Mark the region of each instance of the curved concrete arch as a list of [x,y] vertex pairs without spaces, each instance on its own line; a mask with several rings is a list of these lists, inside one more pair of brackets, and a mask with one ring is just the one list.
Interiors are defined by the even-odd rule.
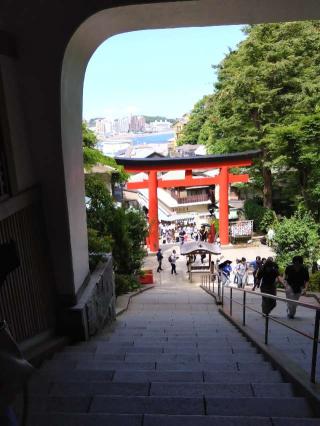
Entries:
[[86,67],[92,55],[102,42],[115,35],[121,33],[146,29],[253,23],[285,21],[309,19],[319,19],[320,15],[319,0],[313,0],[251,0],[201,0],[197,1],[184,1],[151,3],[116,7],[102,10],[89,17],[80,25],[68,43],[63,59],[61,79],[61,125],[62,149],[69,221],[74,283],[75,293],[79,290],[88,273],[88,261],[86,223],[84,200],[84,182],[81,140],[82,100],[83,84]]

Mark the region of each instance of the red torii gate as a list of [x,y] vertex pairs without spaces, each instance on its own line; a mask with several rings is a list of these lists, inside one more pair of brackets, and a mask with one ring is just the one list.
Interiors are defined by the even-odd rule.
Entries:
[[[189,187],[202,185],[219,185],[219,231],[221,244],[229,244],[229,220],[228,191],[230,183],[241,182],[248,182],[249,178],[248,174],[237,175],[229,173],[229,168],[251,166],[253,158],[258,156],[261,152],[256,150],[229,154],[179,158],[148,158],[144,159],[126,158],[116,158],[117,163],[124,166],[125,170],[130,173],[136,173],[143,172],[148,173],[148,179],[140,182],[127,182],[127,188],[133,190],[145,188],[149,188],[149,247],[152,252],[157,251],[159,247],[158,221],[158,205],[157,188]],[[158,179],[157,172],[185,169],[185,179],[167,180]],[[199,169],[220,169],[220,173],[214,177],[200,178],[194,178],[192,175],[192,170]]]

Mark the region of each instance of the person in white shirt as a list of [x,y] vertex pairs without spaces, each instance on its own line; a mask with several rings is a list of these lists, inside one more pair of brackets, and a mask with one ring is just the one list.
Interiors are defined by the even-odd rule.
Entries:
[[244,288],[246,284],[247,280],[247,272],[248,268],[247,265],[246,258],[242,257],[241,261],[237,264],[236,268],[237,280],[237,284],[238,288]]
[[176,261],[178,258],[178,256],[176,254],[176,250],[173,250],[172,254],[170,256],[171,270],[171,274],[177,274],[176,269]]

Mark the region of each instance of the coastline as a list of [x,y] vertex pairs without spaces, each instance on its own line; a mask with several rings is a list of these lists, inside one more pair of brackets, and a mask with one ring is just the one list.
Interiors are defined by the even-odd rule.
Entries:
[[104,143],[119,141],[119,140],[124,142],[127,141],[129,142],[136,138],[140,138],[165,135],[170,134],[174,134],[174,131],[166,131],[162,132],[156,132],[136,133],[120,133],[116,135],[111,136],[99,141],[99,142]]

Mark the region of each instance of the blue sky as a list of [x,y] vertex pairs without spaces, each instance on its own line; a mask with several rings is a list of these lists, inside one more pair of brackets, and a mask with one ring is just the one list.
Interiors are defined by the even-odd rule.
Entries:
[[212,93],[215,73],[211,66],[217,64],[223,59],[229,48],[235,48],[238,43],[245,38],[241,30],[242,26],[220,26],[216,27],[186,28],[142,31],[126,33],[112,37],[102,44],[93,55],[88,65],[85,77],[83,100],[83,117],[86,119],[109,116],[113,118],[124,116],[130,114],[161,115],[171,118],[176,118],[191,110],[196,102],[206,94]]

